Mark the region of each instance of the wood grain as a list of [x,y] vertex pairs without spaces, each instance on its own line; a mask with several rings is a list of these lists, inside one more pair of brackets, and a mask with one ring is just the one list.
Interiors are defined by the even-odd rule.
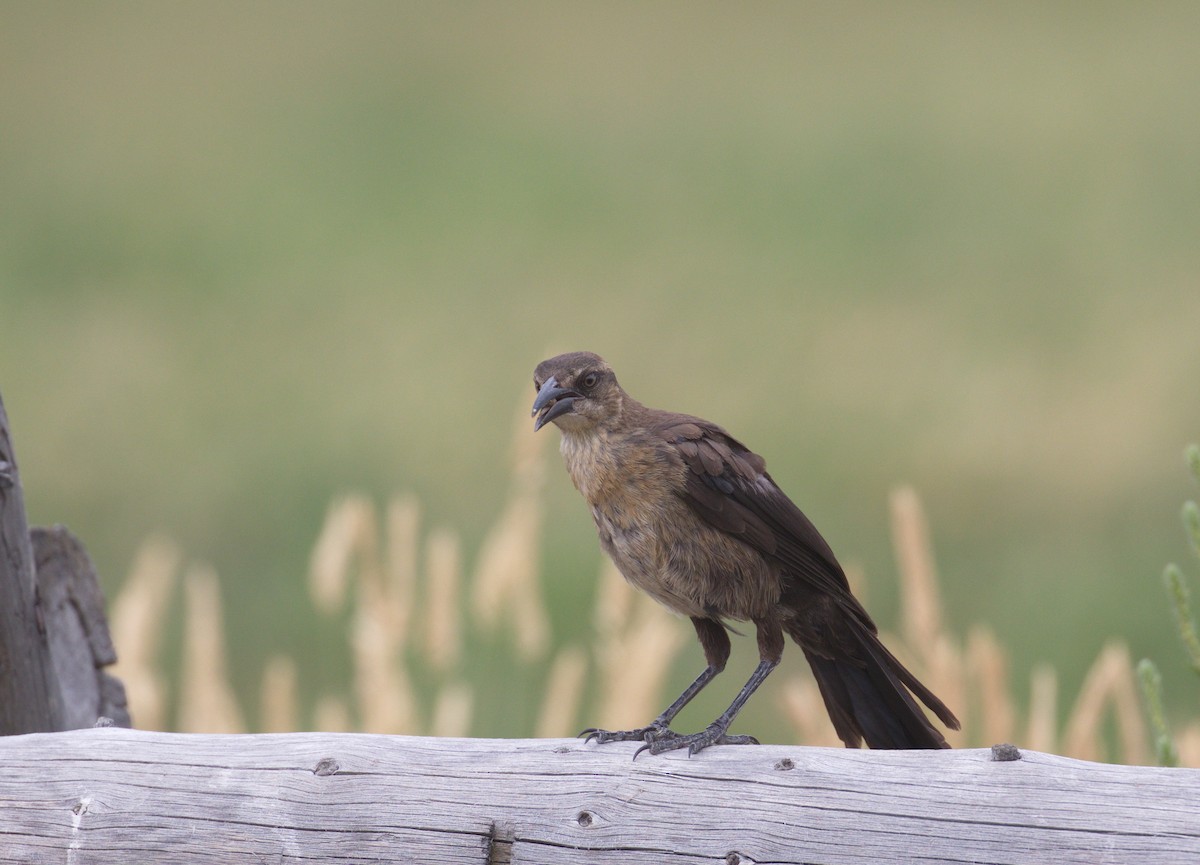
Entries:
[[591,863],[764,865],[768,863],[1200,863],[1200,771],[1094,764],[1029,751],[1013,762],[997,762],[989,750],[886,752],[780,746],[715,747],[691,759],[679,753],[631,760],[634,744],[593,745],[574,740],[480,740],[337,734],[226,736],[169,734],[108,728],[0,738],[0,862],[85,864],[115,863],[444,863],[582,865]]
[[37,579],[38,602],[48,639],[55,683],[60,697],[59,729],[73,729],[93,726],[102,717],[119,726],[131,726],[123,684],[103,670],[117,660],[105,613],[105,601],[94,566],[82,542],[62,525],[49,528],[34,527],[30,532]]

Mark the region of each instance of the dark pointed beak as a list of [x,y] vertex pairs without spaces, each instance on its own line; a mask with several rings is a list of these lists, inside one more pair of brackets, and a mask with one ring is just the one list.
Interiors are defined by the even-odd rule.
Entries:
[[575,390],[559,387],[555,377],[551,376],[544,383],[540,389],[533,404],[531,413],[535,418],[534,431],[540,430],[543,426],[558,417],[572,410],[575,400],[583,396]]

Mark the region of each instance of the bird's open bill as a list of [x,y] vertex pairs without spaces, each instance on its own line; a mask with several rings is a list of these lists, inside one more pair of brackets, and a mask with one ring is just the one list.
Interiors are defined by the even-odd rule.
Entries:
[[546,424],[571,410],[575,400],[581,396],[578,391],[568,388],[559,387],[555,377],[551,376],[541,386],[533,404],[531,415],[535,417],[534,430],[539,430]]

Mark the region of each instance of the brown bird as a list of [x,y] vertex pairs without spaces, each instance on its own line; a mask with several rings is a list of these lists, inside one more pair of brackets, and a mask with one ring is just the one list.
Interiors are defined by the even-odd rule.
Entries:
[[[758,743],[752,736],[727,734],[733,718],[781,660],[786,632],[801,648],[811,666],[835,730],[846,746],[897,749],[949,747],[915,702],[914,694],[950,728],[960,728],[955,715],[887,650],[879,640],[874,622],[849,589],[847,578],[826,541],[765,470],[765,462],[716,424],[695,417],[648,408],[625,393],[605,360],[589,352],[573,352],[542,361],[535,369],[534,430],[553,422],[561,431],[561,449],[570,477],[590,507],[601,545],[627,580],[670,609],[691,619],[707,660],[707,668],[649,726],[629,731],[584,730],[598,742],[641,741],[652,754],[686,748],[691,755],[713,744]],[[703,731],[683,736],[669,729],[673,719],[725,666],[731,650],[729,619],[754,623],[761,662],[727,709]]]

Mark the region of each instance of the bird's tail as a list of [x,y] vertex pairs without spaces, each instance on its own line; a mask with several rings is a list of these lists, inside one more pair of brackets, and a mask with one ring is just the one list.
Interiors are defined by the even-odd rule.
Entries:
[[948,727],[957,730],[961,725],[950,709],[897,660],[869,627],[852,616],[845,616],[845,624],[850,642],[854,644],[854,657],[826,657],[813,653],[801,643],[837,733],[847,747],[858,747],[863,740],[871,749],[932,749],[949,747],[943,735],[928,719],[913,697],[917,697]]

